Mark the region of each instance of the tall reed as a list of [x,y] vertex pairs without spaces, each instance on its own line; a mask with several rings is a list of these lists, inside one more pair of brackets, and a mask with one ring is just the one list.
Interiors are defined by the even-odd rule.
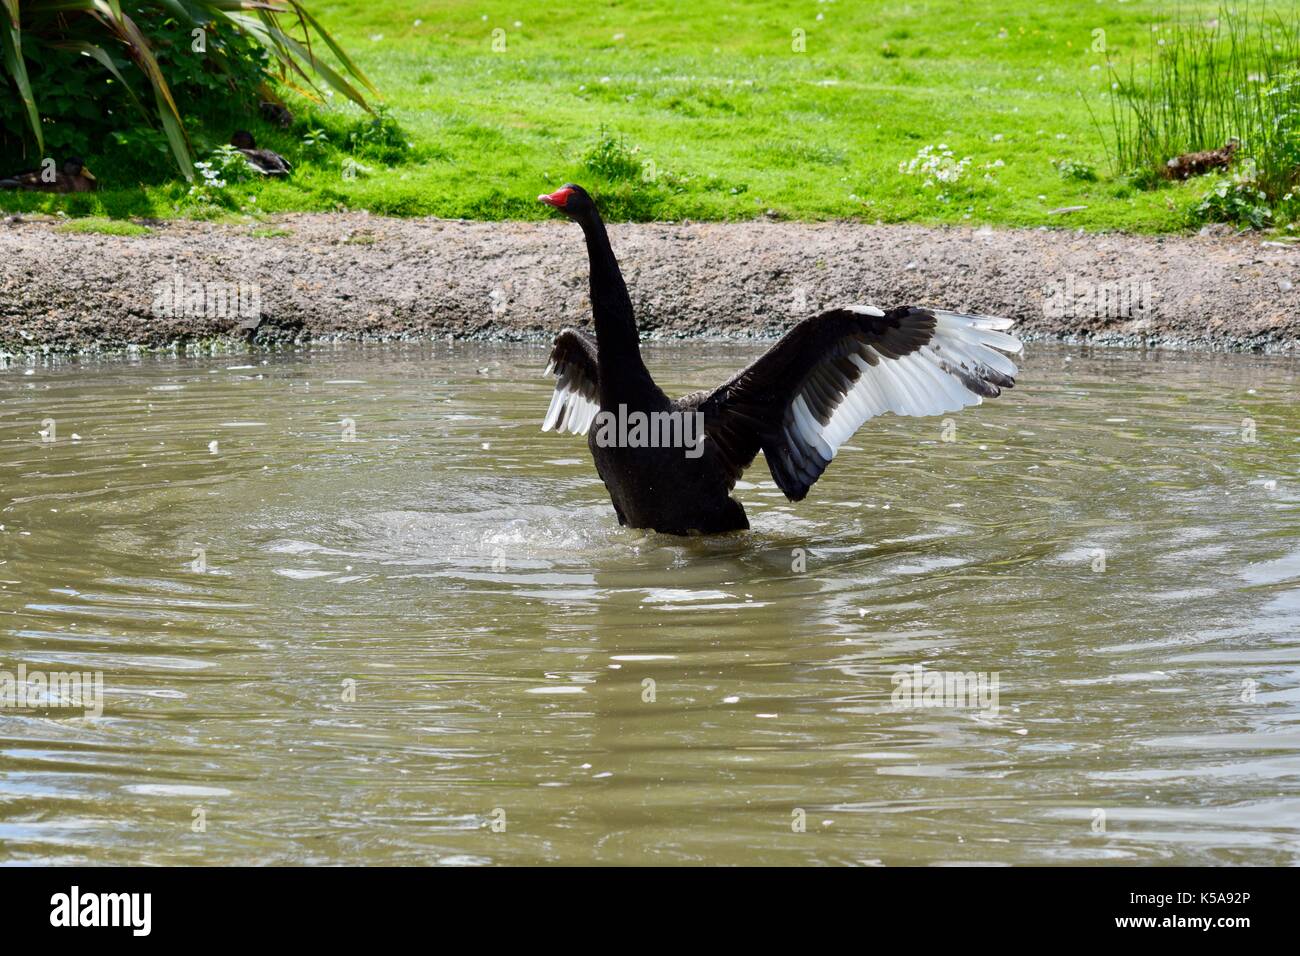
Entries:
[[1270,11],[1264,4],[1247,2],[1221,6],[1217,17],[1207,22],[1182,23],[1152,31],[1150,56],[1141,67],[1130,63],[1126,79],[1111,64],[1111,124],[1117,173],[1159,174],[1169,159],[1184,153],[1221,147],[1234,138],[1240,142],[1239,156],[1254,162],[1255,181],[1271,201],[1279,199],[1300,183],[1300,8],[1287,3],[1288,11]]

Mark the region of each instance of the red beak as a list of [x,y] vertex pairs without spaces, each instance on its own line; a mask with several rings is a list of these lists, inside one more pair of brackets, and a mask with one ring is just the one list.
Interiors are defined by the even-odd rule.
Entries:
[[572,193],[572,189],[567,187],[563,187],[552,194],[542,194],[537,197],[538,201],[555,208],[563,209]]

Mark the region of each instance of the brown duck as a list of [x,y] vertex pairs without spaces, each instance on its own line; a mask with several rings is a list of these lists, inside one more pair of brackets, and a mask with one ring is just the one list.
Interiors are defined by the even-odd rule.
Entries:
[[1169,179],[1184,180],[1194,176],[1200,176],[1214,169],[1225,169],[1229,167],[1239,146],[1239,142],[1235,138],[1220,148],[1182,154],[1167,161],[1164,168],[1164,175]]
[[50,162],[43,164],[41,168],[22,172],[0,180],[0,188],[61,193],[88,192],[97,190],[97,180],[85,166],[84,161],[78,157],[68,157],[58,169]]
[[245,158],[249,166],[262,175],[275,177],[288,176],[292,166],[281,156],[273,151],[257,147],[253,135],[245,130],[239,130],[232,135],[230,145],[238,149]]

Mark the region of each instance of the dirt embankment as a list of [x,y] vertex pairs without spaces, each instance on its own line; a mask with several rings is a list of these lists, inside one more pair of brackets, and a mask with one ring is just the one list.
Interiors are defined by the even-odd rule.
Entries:
[[[269,343],[290,340],[448,336],[482,339],[550,338],[562,326],[589,323],[586,257],[579,228],[567,222],[507,223],[386,219],[359,214],[285,216],[250,226],[168,221],[134,237],[62,232],[49,222],[0,221],[0,347],[12,351],[161,347],[231,337]],[[1030,335],[1120,344],[1300,352],[1300,249],[1250,236],[1145,237],[1052,231],[755,222],[751,223],[615,225],[610,230],[645,334],[657,338],[771,336],[823,308],[842,303],[919,304],[1010,316]]]

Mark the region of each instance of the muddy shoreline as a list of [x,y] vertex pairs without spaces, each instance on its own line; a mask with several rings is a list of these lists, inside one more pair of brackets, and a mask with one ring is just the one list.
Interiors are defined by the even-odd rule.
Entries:
[[[57,223],[12,219],[0,222],[0,351],[65,353],[321,341],[447,338],[508,341],[547,340],[565,325],[589,325],[586,257],[579,228],[566,222],[506,223],[392,219],[351,213],[286,215],[242,226],[177,221],[153,224],[146,236],[61,232]],[[1300,248],[1251,235],[1143,236],[1085,234],[1062,230],[999,230],[823,223],[754,222],[614,225],[609,228],[647,339],[773,337],[807,314],[841,303],[919,304],[1015,317],[1026,337],[1111,345],[1300,353]]]

